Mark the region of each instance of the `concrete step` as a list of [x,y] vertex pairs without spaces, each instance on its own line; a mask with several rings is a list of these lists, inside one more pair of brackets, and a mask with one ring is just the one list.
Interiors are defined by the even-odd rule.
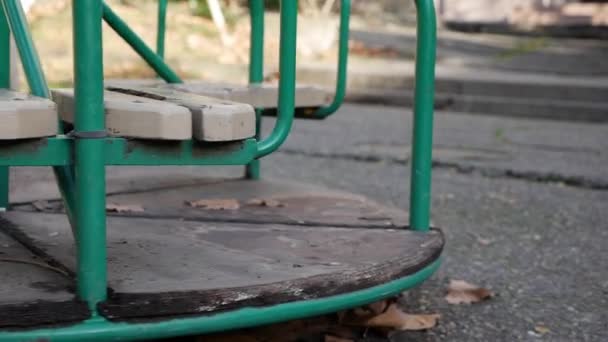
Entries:
[[[441,66],[437,67],[436,85],[437,95],[436,106],[444,110],[472,113],[558,119],[563,120],[608,122],[608,78],[602,77],[590,78],[510,72],[493,70],[475,70],[464,68]],[[383,66],[377,63],[368,68],[360,68],[355,61],[350,69],[347,99],[355,102],[413,106],[414,72],[414,64],[407,62],[386,61],[388,64]],[[299,70],[298,81],[304,83],[321,84],[328,87],[333,87],[335,76],[327,66],[307,66]]]
[[[503,116],[575,121],[600,122],[608,122],[608,103],[576,101],[569,101],[540,99],[518,98],[494,96],[465,95],[439,92],[436,94],[435,107],[444,111]],[[414,103],[414,96],[412,90],[379,90],[371,91],[352,91],[348,93],[347,100],[360,103],[371,103],[387,105],[413,107]]]
[[[438,65],[436,75],[436,88],[438,92],[462,95],[495,96],[534,99],[561,100],[587,102],[605,102],[608,98],[608,77],[581,77],[524,73],[518,72],[483,69],[460,68]],[[366,89],[413,89],[415,77],[413,62],[404,62],[386,61],[386,65],[382,65],[378,62],[363,69],[355,64],[349,70],[349,90],[356,91]],[[316,84],[332,87],[335,81],[335,73],[327,66],[314,66],[308,65],[298,70],[298,80],[303,83]]]

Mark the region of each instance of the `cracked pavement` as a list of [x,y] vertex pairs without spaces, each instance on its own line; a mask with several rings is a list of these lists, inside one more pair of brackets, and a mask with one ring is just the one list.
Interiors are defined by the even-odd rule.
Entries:
[[[462,173],[477,173],[491,177],[518,178],[541,182],[554,182],[591,189],[608,189],[608,125],[589,123],[495,117],[446,112],[438,112],[435,117],[434,160],[435,168],[450,168]],[[302,120],[295,123],[293,133],[281,149],[284,153],[315,157],[361,161],[379,161],[406,164],[409,157],[411,134],[411,110],[393,107],[350,105],[345,105],[341,112],[324,123]],[[272,128],[272,119],[265,121],[264,128]]]

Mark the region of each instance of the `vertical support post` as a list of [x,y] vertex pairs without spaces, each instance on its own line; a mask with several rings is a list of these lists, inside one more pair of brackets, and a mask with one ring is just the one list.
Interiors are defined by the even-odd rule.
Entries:
[[156,46],[156,51],[158,55],[161,59],[164,59],[165,53],[165,47],[166,25],[166,20],[168,1],[166,0],[159,0],[158,5],[157,29]]
[[73,20],[75,99],[75,117],[74,126],[76,138],[75,143],[75,170],[77,209],[78,244],[77,249],[78,260],[77,275],[78,283],[77,288],[79,297],[88,303],[91,310],[95,309],[97,303],[106,299],[107,275],[105,195],[105,167],[104,152],[105,138],[93,138],[93,133],[89,139],[82,136],[88,132],[105,132],[105,122],[103,104],[103,68],[102,45],[102,0],[72,0]]
[[434,88],[436,48],[436,20],[433,0],[415,0],[417,9],[417,43],[415,97],[413,135],[410,204],[410,226],[412,230],[425,231],[429,229],[430,219],[431,181],[433,134]]
[[[26,78],[32,94],[41,97],[50,98],[50,92],[34,45],[29,30],[23,9],[19,0],[1,0],[5,15],[16,44],[23,66]],[[74,231],[75,222],[73,218],[75,207],[74,194],[73,173],[71,168],[66,166],[61,166],[53,168],[61,194],[65,204],[66,210]],[[61,124],[59,126],[61,130]]]
[[[3,10],[0,10],[0,88],[10,88],[11,76],[10,30],[8,24],[8,22]],[[8,209],[9,205],[9,167],[5,166],[0,166],[0,208]]]
[[[250,32],[250,53],[249,76],[249,81],[250,85],[263,83],[264,57],[264,13],[265,9],[264,0],[249,0],[251,28]],[[257,180],[261,177],[260,168],[260,160],[256,159],[247,165],[245,175],[247,179]],[[259,141],[261,137],[262,121],[261,108],[256,108],[256,134],[255,138]]]

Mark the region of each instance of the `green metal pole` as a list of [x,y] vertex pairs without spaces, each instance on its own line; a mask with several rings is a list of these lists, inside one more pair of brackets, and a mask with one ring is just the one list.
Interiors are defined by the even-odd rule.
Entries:
[[115,13],[111,9],[107,4],[103,3],[103,18],[113,30],[123,38],[147,63],[150,67],[154,69],[156,73],[168,83],[183,83],[179,76],[167,65],[159,55],[147,46],[145,42]]
[[297,23],[297,12],[298,4],[297,0],[281,2],[280,27],[280,56],[279,71],[280,75],[279,86],[278,114],[276,123],[270,136],[258,143],[258,150],[257,159],[276,151],[286,139],[291,129],[294,116],[295,81],[296,75],[295,71],[296,55]]
[[[0,88],[10,88],[11,77],[10,38],[10,31],[4,11],[0,11]],[[0,169],[0,208],[8,209],[9,205],[9,167],[3,166]]]
[[79,297],[88,303],[91,310],[95,309],[97,303],[106,299],[107,273],[105,195],[105,162],[104,157],[105,139],[94,135],[84,138],[87,132],[105,132],[105,120],[103,102],[103,90],[102,19],[102,0],[72,0],[73,11],[75,99],[75,162],[77,213],[76,218],[79,231],[77,251],[78,255],[77,277],[78,281],[77,288]]
[[158,56],[162,59],[164,59],[165,47],[166,22],[167,8],[168,4],[167,0],[159,0],[158,6],[157,31],[156,52]]
[[32,94],[37,96],[50,98],[50,92],[47,86],[47,82],[39,61],[32,38],[31,37],[24,12],[19,0],[2,0],[3,6],[18,49],[28,83]]
[[[26,78],[32,94],[40,97],[51,98],[50,92],[34,46],[20,1],[16,0],[2,0],[3,9],[5,14],[8,19],[9,26],[16,43],[23,66]],[[61,166],[53,168],[60,192],[61,192],[69,219],[74,232],[74,209],[75,205],[74,194],[74,181],[72,169],[67,166]],[[61,130],[61,123],[59,127]]]
[[341,3],[340,16],[339,45],[337,75],[335,94],[332,103],[328,106],[320,108],[313,115],[319,118],[325,118],[336,112],[340,108],[344,101],[347,83],[347,69],[349,46],[349,32],[350,24],[351,0],[342,0]]
[[414,230],[425,231],[429,229],[430,219],[431,179],[433,132],[434,86],[436,49],[436,20],[433,0],[416,0],[417,14],[417,43],[415,97],[413,133],[410,206],[410,227]]
[[[251,28],[250,39],[251,45],[250,49],[249,82],[252,85],[263,83],[264,55],[264,0],[249,0]],[[246,178],[256,180],[260,178],[260,160],[256,159],[246,166]],[[256,109],[256,140],[260,141],[261,137],[262,121],[261,109]]]
[[0,88],[10,88],[10,73],[11,69],[10,46],[10,31],[7,19],[3,10],[0,14]]

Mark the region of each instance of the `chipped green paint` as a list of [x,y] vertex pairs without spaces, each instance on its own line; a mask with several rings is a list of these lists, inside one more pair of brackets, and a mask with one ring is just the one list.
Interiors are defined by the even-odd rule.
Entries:
[[253,160],[257,152],[257,144],[255,139],[248,139],[242,142],[226,143],[206,143],[189,140],[185,141],[160,141],[156,142],[136,141],[119,138],[108,138],[106,141],[105,154],[106,165],[244,165]]

